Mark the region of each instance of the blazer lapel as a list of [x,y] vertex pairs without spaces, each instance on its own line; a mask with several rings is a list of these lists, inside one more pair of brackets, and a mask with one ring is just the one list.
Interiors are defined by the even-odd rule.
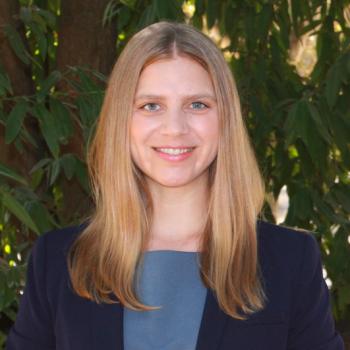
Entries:
[[[241,327],[246,321],[239,320],[231,317],[222,311],[219,306],[215,293],[211,289],[207,289],[207,295],[199,332],[197,341],[196,350],[215,350],[219,348],[220,344],[229,322],[230,332]],[[258,222],[257,230],[258,252],[258,257],[262,275],[266,277],[272,267],[266,265],[267,258],[266,255],[266,251],[262,248],[264,237],[259,231],[261,230],[260,226],[260,222]],[[246,314],[238,307],[238,312],[244,315]]]
[[[107,350],[123,350],[123,315],[124,309],[121,303],[109,304],[104,303],[100,304],[93,303],[92,306],[91,318],[92,326],[92,339],[93,343],[91,347],[92,350],[98,350],[102,349]],[[118,300],[113,296],[111,296],[113,300]]]
[[207,289],[207,294],[200,327],[196,346],[196,350],[214,350],[218,348],[229,316],[222,311],[221,310],[218,305],[216,297],[213,292],[209,289]]

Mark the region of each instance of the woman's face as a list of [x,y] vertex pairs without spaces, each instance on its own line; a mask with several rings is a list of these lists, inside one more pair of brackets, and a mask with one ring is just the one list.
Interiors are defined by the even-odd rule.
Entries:
[[[191,59],[177,56],[176,58],[157,61],[147,66],[142,72],[139,79],[134,101],[133,117],[131,123],[131,153],[133,161],[142,172],[146,175],[147,179],[166,187],[175,187],[184,186],[208,176],[208,167],[216,157],[218,148],[219,125],[216,98],[209,74],[200,64]],[[165,153],[171,149],[176,152],[180,149],[185,150],[193,147],[194,149],[179,155]]]

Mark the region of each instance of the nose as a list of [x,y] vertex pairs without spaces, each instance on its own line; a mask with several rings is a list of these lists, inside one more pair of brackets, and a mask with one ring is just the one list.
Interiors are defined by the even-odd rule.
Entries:
[[179,108],[170,109],[164,114],[162,124],[161,132],[165,135],[178,135],[185,134],[187,133],[189,129],[187,117],[186,113],[181,109]]

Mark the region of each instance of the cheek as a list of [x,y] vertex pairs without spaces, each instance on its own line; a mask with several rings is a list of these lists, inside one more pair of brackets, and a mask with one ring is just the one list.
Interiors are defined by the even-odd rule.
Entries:
[[133,120],[130,127],[130,144],[131,156],[134,161],[137,161],[138,157],[139,149],[140,145],[142,142],[142,130],[136,120]]
[[131,123],[130,133],[131,143],[132,148],[133,146],[136,147],[144,141],[145,133],[145,126],[139,118],[134,118]]
[[139,143],[147,139],[154,129],[156,128],[157,124],[156,120],[152,120],[151,118],[147,118],[143,116],[136,114],[133,118],[131,124],[130,128],[131,128],[131,139]]
[[212,115],[206,120],[205,124],[203,121],[199,122],[196,126],[197,131],[201,136],[204,141],[206,141],[211,144],[212,147],[218,143],[219,135],[219,124],[218,119],[216,115]]
[[139,116],[135,116],[132,121],[130,127],[130,145],[131,155],[134,161],[140,158],[148,148],[152,146],[150,142],[152,132],[154,128],[153,125],[155,123],[151,123],[145,118]]
[[219,122],[217,117],[215,115],[206,126],[204,131],[203,129],[203,134],[205,138],[207,141],[207,145],[209,149],[210,157],[214,159],[217,156],[219,143]]

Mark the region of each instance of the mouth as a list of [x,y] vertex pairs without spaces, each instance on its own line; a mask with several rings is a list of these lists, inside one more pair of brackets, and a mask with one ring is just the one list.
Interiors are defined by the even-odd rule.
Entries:
[[152,147],[156,152],[169,154],[172,155],[178,155],[180,154],[192,152],[196,147]]

